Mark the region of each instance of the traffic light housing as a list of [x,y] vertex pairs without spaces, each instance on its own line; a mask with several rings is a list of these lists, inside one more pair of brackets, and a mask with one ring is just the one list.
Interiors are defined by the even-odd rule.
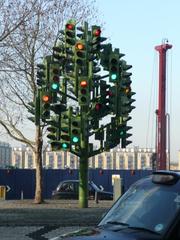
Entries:
[[41,86],[45,85],[46,81],[45,82],[46,74],[46,68],[45,64],[37,64],[37,84],[39,87],[43,87]]
[[92,49],[92,53],[96,53],[96,54],[100,53],[101,47],[101,43],[107,39],[108,38],[101,37],[101,30],[100,26],[98,26],[94,25],[93,27],[92,25],[91,36],[91,41]]
[[79,116],[73,116],[72,114],[71,119],[71,135],[70,133],[71,139],[71,146],[74,145],[79,145],[80,147],[81,139],[81,117]]
[[110,111],[111,111],[112,114],[116,114],[117,112],[117,102],[118,98],[117,94],[117,90],[116,86],[111,86],[109,89],[108,93],[109,97],[109,106],[108,106]]
[[115,53],[117,52],[113,52],[110,54],[109,63],[109,82],[113,82],[114,83],[119,80],[119,54]]
[[45,120],[50,119],[50,108],[51,98],[49,94],[47,93],[43,93],[41,99],[41,111],[40,111],[41,113],[41,117],[42,121],[47,121]]
[[86,45],[84,40],[80,40],[76,42],[75,47],[75,61],[77,69],[79,75],[81,75],[81,76],[85,74],[86,76],[87,70],[87,52]]
[[54,117],[54,118],[49,121],[48,122],[49,127],[48,125],[47,129],[48,132],[47,137],[50,141],[48,141],[52,144],[55,140],[55,142],[60,140],[60,126],[59,117]]
[[75,24],[76,25],[75,21],[71,20],[70,20],[66,23],[65,28],[65,42],[66,48],[70,48],[75,45],[76,41],[76,28]]
[[71,141],[70,136],[70,110],[66,111],[61,114],[61,123],[60,127],[61,125],[60,141],[60,148],[65,151],[70,150],[70,139]]
[[90,90],[89,86],[88,77],[86,76],[82,77],[79,77],[78,80],[78,101],[80,106],[85,105],[89,105],[90,97]]
[[52,92],[59,92],[60,83],[59,85],[60,79],[60,68],[59,63],[54,63],[56,62],[52,63],[51,63],[49,67],[50,67],[50,87]]
[[132,134],[127,132],[129,130],[133,128],[131,126],[127,126],[126,121],[125,123],[121,123],[123,124],[119,126],[118,130],[119,136],[121,139],[121,147],[123,148],[127,148],[125,147],[133,142],[131,141],[126,139],[132,136]]

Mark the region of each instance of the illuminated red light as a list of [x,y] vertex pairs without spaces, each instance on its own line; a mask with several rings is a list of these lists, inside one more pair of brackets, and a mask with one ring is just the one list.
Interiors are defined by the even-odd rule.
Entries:
[[48,95],[46,95],[42,96],[43,103],[44,102],[49,102],[50,98]]
[[81,81],[80,86],[83,87],[87,87],[87,81],[83,80],[85,81]]
[[81,50],[83,50],[84,49],[84,45],[80,43],[77,43],[76,45],[76,49]]
[[74,25],[72,24],[67,24],[66,27],[66,29],[71,30],[75,29],[74,28]]
[[99,37],[101,33],[101,29],[96,29],[93,34],[95,35],[93,36]]

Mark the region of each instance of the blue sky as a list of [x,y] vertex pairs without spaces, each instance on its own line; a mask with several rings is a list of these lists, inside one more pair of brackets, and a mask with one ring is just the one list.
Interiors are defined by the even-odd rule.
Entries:
[[[155,122],[151,121],[156,118],[154,112],[157,108],[158,76],[158,54],[154,49],[155,46],[161,44],[163,39],[168,39],[173,46],[172,50],[168,50],[167,79],[167,94],[168,98],[167,105],[167,110],[170,114],[171,122],[171,161],[178,161],[178,151],[180,148],[180,127],[179,129],[180,117],[179,97],[180,95],[180,69],[179,65],[180,53],[180,35],[179,30],[180,16],[179,12],[180,8],[180,1],[178,0],[169,1],[165,0],[153,0],[149,1],[145,0],[112,0],[108,1],[102,0],[97,0],[97,4],[100,14],[99,18],[105,23],[104,27],[103,36],[108,37],[114,48],[119,48],[121,52],[127,55],[123,58],[134,67],[131,70],[132,74],[132,89],[136,92],[135,96],[136,100],[135,104],[136,108],[133,112],[131,124],[133,127],[132,146],[147,147],[154,147],[154,142]],[[148,121],[150,115],[150,120],[149,129],[148,131]]]

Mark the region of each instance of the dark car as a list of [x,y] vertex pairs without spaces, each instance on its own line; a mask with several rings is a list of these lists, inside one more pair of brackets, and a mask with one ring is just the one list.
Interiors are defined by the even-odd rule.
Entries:
[[[78,199],[79,193],[79,181],[77,180],[68,180],[60,182],[56,189],[52,193],[52,199]],[[113,193],[111,192],[104,191],[103,187],[101,186],[98,187],[93,181],[89,181],[88,183],[89,193],[89,199],[95,199],[95,193],[97,193],[99,201],[100,200],[113,200]]]
[[[127,192],[123,196],[119,198],[107,213],[96,228],[82,230],[67,234],[62,238],[64,239],[73,240],[150,240],[180,240],[180,173],[169,171],[158,171],[147,177],[140,180],[131,186]],[[59,237],[58,239],[62,239],[61,237]]]

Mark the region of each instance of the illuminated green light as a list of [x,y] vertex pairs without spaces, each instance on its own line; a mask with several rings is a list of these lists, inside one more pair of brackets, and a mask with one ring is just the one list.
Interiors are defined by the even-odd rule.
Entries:
[[120,136],[123,136],[124,135],[124,131],[121,131],[120,134]]
[[62,146],[63,149],[67,149],[68,145],[65,143],[63,143]]
[[59,86],[58,83],[53,83],[51,86],[51,87],[53,90],[57,90]]
[[72,139],[73,142],[75,143],[79,142],[79,138],[74,136]]
[[111,74],[111,78],[112,80],[116,80],[117,78],[117,74]]

